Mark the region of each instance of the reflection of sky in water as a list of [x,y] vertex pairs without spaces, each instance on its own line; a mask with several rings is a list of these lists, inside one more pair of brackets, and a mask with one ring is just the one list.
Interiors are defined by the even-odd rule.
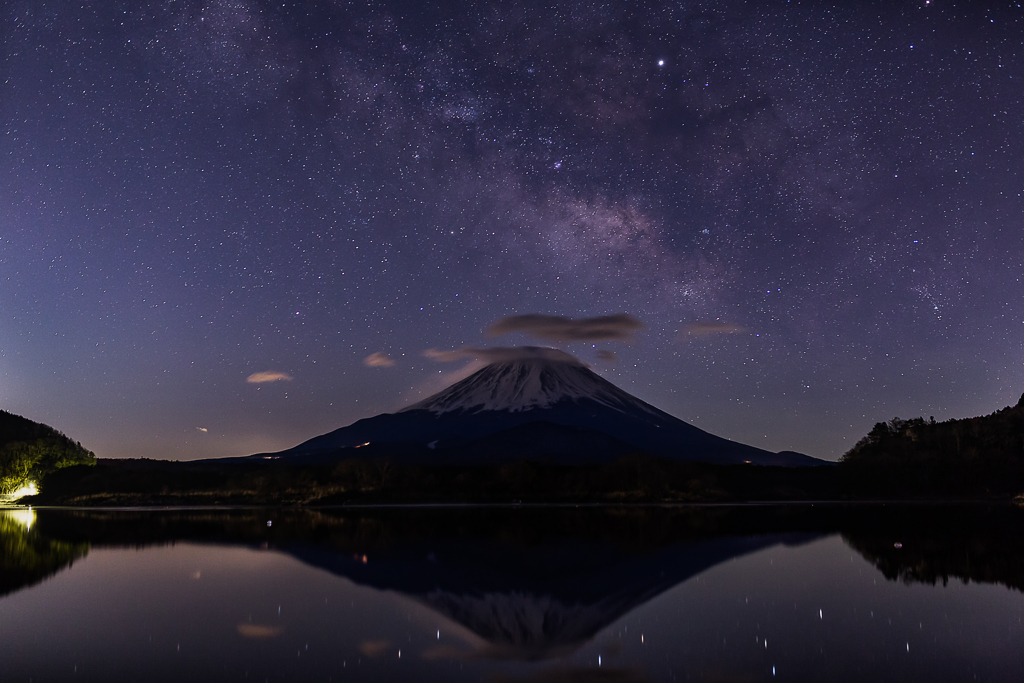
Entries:
[[969,680],[1018,680],[1023,676],[1024,596],[1005,587],[952,582],[946,587],[890,582],[835,535],[798,546],[777,545],[730,559],[661,594],[609,624],[590,641],[556,658],[531,663],[479,657],[489,646],[480,637],[415,600],[396,592],[364,587],[275,551],[185,543],[136,549],[97,549],[48,581],[0,599],[0,661],[7,680],[65,680],[77,675],[92,680],[337,680],[360,679],[478,680],[495,672],[522,680],[572,669],[614,669],[656,680],[764,680],[776,672],[777,680]]

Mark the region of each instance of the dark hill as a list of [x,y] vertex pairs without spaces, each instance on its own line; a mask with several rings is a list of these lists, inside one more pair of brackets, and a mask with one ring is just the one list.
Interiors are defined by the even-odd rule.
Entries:
[[60,432],[49,426],[0,409],[0,448],[13,441],[29,441],[41,438],[67,438]]
[[47,474],[57,469],[72,465],[89,465],[95,463],[95,455],[54,428],[5,411],[0,410],[0,495],[8,495],[40,480]]
[[984,416],[938,422],[921,417],[905,420],[898,418],[875,424],[871,431],[840,459],[841,465],[857,488],[878,493],[928,493],[938,495],[982,495],[1020,492],[1024,486],[1024,395],[1018,403]]

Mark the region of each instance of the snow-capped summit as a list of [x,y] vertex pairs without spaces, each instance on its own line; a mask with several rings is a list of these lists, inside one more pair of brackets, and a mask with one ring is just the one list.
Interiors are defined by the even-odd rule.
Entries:
[[563,401],[577,402],[586,399],[619,411],[638,410],[655,414],[655,409],[595,374],[574,357],[558,350],[538,347],[520,347],[521,355],[513,360],[492,363],[471,376],[424,400],[406,408],[402,412],[425,410],[437,415],[455,412],[507,411],[515,412],[549,408]]
[[394,414],[383,414],[356,422],[276,454],[261,454],[252,457],[296,458],[306,462],[322,462],[354,457],[386,457],[397,462],[416,462],[426,464],[482,464],[527,459],[568,464],[606,463],[627,454],[640,452],[672,459],[720,464],[809,465],[824,464],[814,458],[791,452],[774,453],[715,436],[645,403],[592,372],[573,356],[551,348],[516,347],[475,350],[471,355],[494,361],[458,383]]

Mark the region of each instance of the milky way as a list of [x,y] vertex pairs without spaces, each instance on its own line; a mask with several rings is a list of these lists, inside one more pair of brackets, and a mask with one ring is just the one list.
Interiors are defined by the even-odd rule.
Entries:
[[216,1],[206,2],[11,2],[0,9],[4,41],[0,93],[0,407],[54,425],[103,456],[207,457],[281,448],[377,412],[395,410],[467,370],[436,362],[444,351],[536,342],[527,329],[491,341],[484,330],[504,317],[537,314],[576,318],[628,314],[645,325],[629,340],[555,342],[629,392],[704,429],[765,448],[837,458],[876,422],[893,417],[976,415],[1016,402],[1024,388],[1024,201],[1023,10],[1017,3],[885,2],[836,6],[794,2],[468,4]]

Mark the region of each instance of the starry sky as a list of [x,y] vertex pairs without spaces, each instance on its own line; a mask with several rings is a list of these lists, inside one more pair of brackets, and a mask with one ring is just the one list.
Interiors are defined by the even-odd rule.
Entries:
[[152,2],[11,0],[0,11],[0,406],[57,427],[103,457],[200,458],[275,450],[424,397],[473,369],[458,349],[547,343],[523,328],[493,337],[484,332],[509,315],[627,316],[643,324],[630,338],[552,342],[627,391],[703,429],[760,447],[836,459],[880,419],[980,415],[1016,402],[1024,388],[1024,59],[1024,11],[1018,3],[902,2],[473,2],[461,3],[221,0]]

